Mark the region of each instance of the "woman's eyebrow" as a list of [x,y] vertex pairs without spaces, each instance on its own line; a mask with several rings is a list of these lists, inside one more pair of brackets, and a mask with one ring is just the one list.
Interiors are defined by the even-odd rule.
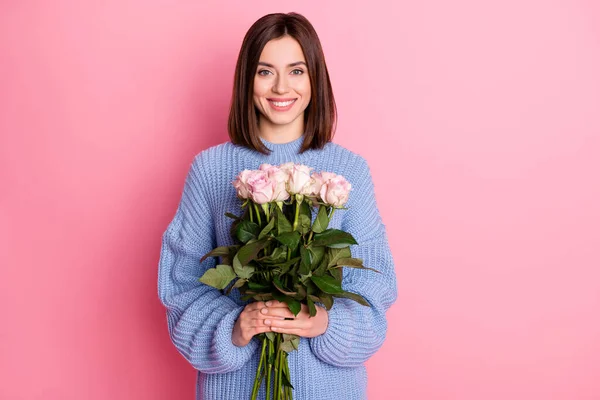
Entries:
[[[300,65],[302,65],[307,66],[305,62],[303,61],[299,61],[295,62],[290,64],[289,63],[287,67],[294,67]],[[259,61],[258,65],[267,66],[265,67],[275,68],[273,65],[265,62]]]

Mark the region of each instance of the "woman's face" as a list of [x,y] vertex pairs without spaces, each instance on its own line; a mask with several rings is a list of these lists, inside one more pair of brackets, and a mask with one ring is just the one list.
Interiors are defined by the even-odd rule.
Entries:
[[285,126],[299,126],[303,129],[304,122],[303,118],[304,112],[311,99],[311,87],[305,58],[301,47],[297,41],[288,35],[281,38],[269,41],[265,46],[259,58],[259,62],[254,80],[254,91],[253,98],[255,106],[260,113],[260,119],[261,129],[265,124],[276,125],[271,128],[281,128]]

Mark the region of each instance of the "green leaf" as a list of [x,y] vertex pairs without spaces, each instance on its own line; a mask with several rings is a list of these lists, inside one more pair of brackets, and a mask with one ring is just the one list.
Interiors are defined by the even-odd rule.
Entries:
[[332,295],[325,293],[324,293],[319,296],[321,301],[327,310],[329,310],[332,308],[333,304],[333,299]]
[[246,279],[238,279],[232,287],[235,288],[239,288],[243,286],[244,284],[248,282]]
[[336,297],[347,298],[355,301],[362,305],[370,307],[370,303],[369,303],[361,296],[355,293],[348,292],[344,291],[342,291],[342,293],[335,294],[334,296]]
[[278,292],[273,292],[272,294],[275,299],[281,302],[283,302],[287,304],[290,311],[296,315],[300,312],[301,308],[301,306],[300,302],[290,297]]
[[325,246],[333,248],[342,248],[347,247],[350,245],[358,244],[355,240],[352,235],[344,231],[336,229],[329,229],[314,235],[313,246]]
[[283,213],[278,207],[275,208],[276,212],[276,219],[277,233],[280,234],[287,232],[292,232],[293,228],[291,223],[288,220]]
[[299,275],[300,281],[306,285],[310,282],[310,278],[312,277],[312,272],[309,271],[309,273],[305,275],[301,274]]
[[241,288],[247,281],[244,279],[238,279],[236,282],[227,289],[225,294],[227,294],[227,295],[235,288]]
[[312,204],[306,197],[305,200],[301,203],[300,208],[299,215],[303,215],[307,216],[311,221],[312,217]]
[[226,216],[230,218],[235,220],[239,220],[241,218],[229,212],[226,212],[225,215]]
[[252,290],[253,291],[261,292],[262,291],[270,291],[271,289],[271,285],[254,282],[248,282],[248,288]]
[[228,256],[230,251],[230,247],[239,247],[237,246],[220,246],[216,248],[215,248],[201,258],[199,262],[201,263],[202,262],[209,257],[226,256]]
[[256,239],[259,232],[259,227],[256,223],[246,220],[239,222],[236,228],[236,236],[242,243],[246,243],[252,239]]
[[373,271],[378,273],[382,273],[381,272],[372,268],[366,267],[363,264],[363,263],[362,259],[354,258],[341,258],[337,261],[337,265],[332,268],[336,268],[347,267],[353,268],[364,269]]
[[340,282],[342,281],[343,277],[343,273],[342,268],[331,268],[328,270],[334,279],[335,279]]
[[286,301],[285,301],[288,306],[288,307],[292,313],[296,316],[298,315],[301,310],[301,303],[298,301],[292,298],[290,298],[288,297]]
[[281,281],[278,276],[274,276],[273,279],[273,283],[277,290],[286,295],[295,296],[297,293],[286,289],[282,282]]
[[239,260],[238,255],[236,254],[233,259],[232,265],[233,265],[234,272],[238,273],[236,271],[241,269],[243,267],[240,261]]
[[286,246],[293,251],[294,250],[295,250],[299,243],[301,237],[299,233],[296,231],[292,232],[287,232],[275,237],[275,239]]
[[251,266],[243,266],[239,260],[238,255],[236,255],[233,260],[233,267],[234,271],[238,277],[243,279],[248,280],[250,279],[255,270],[255,268]]
[[296,300],[302,301],[306,298],[307,294],[307,293],[306,289],[302,283],[298,282],[293,285],[297,292],[297,294],[298,295],[294,296]]
[[326,206],[321,205],[320,204],[318,213],[314,223],[312,229],[315,233],[321,233],[327,229],[329,223],[329,219]]
[[338,265],[351,266],[363,266],[363,260],[358,258],[353,258],[349,257],[349,258],[344,257],[337,260],[336,264]]
[[298,224],[297,228],[299,232],[303,235],[309,232],[311,228],[311,221],[309,217],[305,215],[301,214],[300,216],[299,214]]
[[286,261],[287,257],[286,249],[285,251],[283,246],[278,246],[280,247],[275,247],[271,254],[262,257],[257,259],[261,264],[271,264],[278,265],[281,263]]
[[313,271],[313,275],[319,276],[323,276],[326,272],[328,267],[329,260],[328,262],[328,256],[324,256],[321,261],[318,267]]
[[241,246],[237,245],[233,245],[235,246],[229,246],[229,254],[221,256],[221,260],[220,264],[231,265],[232,265],[233,259],[237,252]]
[[307,304],[309,311],[310,318],[316,316],[317,311],[315,306],[314,303],[310,297],[307,297]]
[[312,261],[313,257],[313,253],[309,250],[303,246],[301,246],[300,249],[301,263],[299,271],[299,274],[304,275],[308,274],[311,270]]
[[351,257],[351,250],[347,247],[343,248],[337,249],[331,248],[328,250],[330,255],[330,260],[328,266],[330,267],[336,265],[337,265],[337,261],[341,258],[346,258]]
[[271,256],[272,257],[274,262],[280,262],[278,263],[285,262],[287,259],[287,251],[282,247],[276,247],[273,252]]
[[275,342],[275,335],[277,335],[273,332],[270,331],[266,332],[265,333],[265,334],[269,340],[273,342],[274,340]]
[[286,256],[286,254],[282,247],[276,247],[273,251],[271,255],[272,259],[276,261],[280,259],[285,260]]
[[[300,343],[300,339],[298,336],[294,335],[283,334],[283,342],[280,343],[280,349],[288,353],[294,351],[298,349]],[[285,368],[282,375],[287,381],[283,384],[288,385],[293,388],[289,381],[289,377],[286,377]]]
[[237,276],[234,272],[232,267],[228,265],[218,265],[214,268],[208,269],[199,280],[200,282],[218,289],[224,289]]
[[272,293],[260,293],[252,296],[251,298],[257,301],[266,301],[274,299],[272,298],[274,297],[270,294]]
[[300,257],[295,257],[286,262],[280,263],[275,266],[274,267],[278,268],[280,275],[282,275],[286,273],[296,264],[300,261]]
[[269,222],[261,231],[258,236],[258,239],[262,239],[268,235],[273,229],[275,226],[275,218],[271,218]]
[[311,269],[316,269],[316,268],[321,262],[325,254],[325,252],[326,248],[321,246],[313,247],[311,246],[308,248],[312,254]]
[[326,275],[321,277],[317,276],[312,276],[311,279],[319,289],[326,293],[333,294],[338,294],[343,292],[340,282],[334,278]]
[[247,244],[241,247],[238,252],[237,256],[239,260],[242,265],[247,265],[250,261],[255,259],[260,251],[267,245],[268,241],[267,239],[262,239],[262,240]]

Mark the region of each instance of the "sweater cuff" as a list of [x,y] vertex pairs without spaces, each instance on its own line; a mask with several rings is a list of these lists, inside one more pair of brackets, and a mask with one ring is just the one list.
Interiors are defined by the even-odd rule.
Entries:
[[258,347],[257,341],[251,340],[245,347],[239,347],[233,344],[232,339],[232,333],[234,325],[245,306],[240,306],[223,316],[223,317],[217,325],[214,336],[212,349],[212,353],[218,360],[220,365],[224,365],[227,371],[234,371],[243,367],[251,358]]
[[357,330],[346,309],[345,299],[336,298],[333,306],[328,312],[328,326],[325,332],[321,335],[310,339],[310,345],[313,352],[318,358],[327,363],[340,366],[351,366],[360,365],[360,362],[348,364],[347,356],[356,340]]

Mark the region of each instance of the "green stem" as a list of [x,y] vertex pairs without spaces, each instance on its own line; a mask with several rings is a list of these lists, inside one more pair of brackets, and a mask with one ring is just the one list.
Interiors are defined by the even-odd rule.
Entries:
[[270,400],[271,398],[271,374],[272,368],[271,357],[274,352],[273,347],[273,343],[269,339],[268,348],[267,370],[266,381],[266,400]]
[[268,339],[265,335],[263,338],[262,349],[259,364],[256,375],[253,388],[251,400],[256,400],[258,393],[258,392],[262,378],[261,380],[263,362],[265,357],[265,352]]
[[261,221],[260,211],[258,205],[255,203],[253,203],[256,213],[258,221],[259,228],[262,224],[262,219]]
[[275,361],[274,382],[274,400],[280,400],[280,390],[281,386],[279,373],[280,369],[280,350],[279,350],[281,335],[276,333],[276,357]]
[[[285,388],[285,400],[292,400],[292,391],[291,387],[287,386]],[[286,352],[284,359],[284,365],[285,371],[286,376],[290,377],[289,371],[289,367],[287,359],[287,354]]]
[[296,199],[296,203],[295,216],[293,226],[293,231],[296,231],[297,227],[299,214],[299,211],[301,204],[302,203],[297,200],[299,199]]
[[282,375],[282,371],[284,363],[284,354],[283,350],[279,349],[278,352],[279,359],[278,374],[278,385],[277,389],[279,394],[279,400],[283,400],[281,398],[283,394]]
[[[296,231],[298,223],[299,213],[299,211],[301,203],[296,198],[295,200],[296,205],[295,212],[295,216],[293,224],[293,231]],[[291,258],[291,249],[288,248],[287,255],[287,260],[288,262]]]
[[252,206],[250,205],[248,205],[248,209],[251,223],[252,222],[254,222],[252,210]]

